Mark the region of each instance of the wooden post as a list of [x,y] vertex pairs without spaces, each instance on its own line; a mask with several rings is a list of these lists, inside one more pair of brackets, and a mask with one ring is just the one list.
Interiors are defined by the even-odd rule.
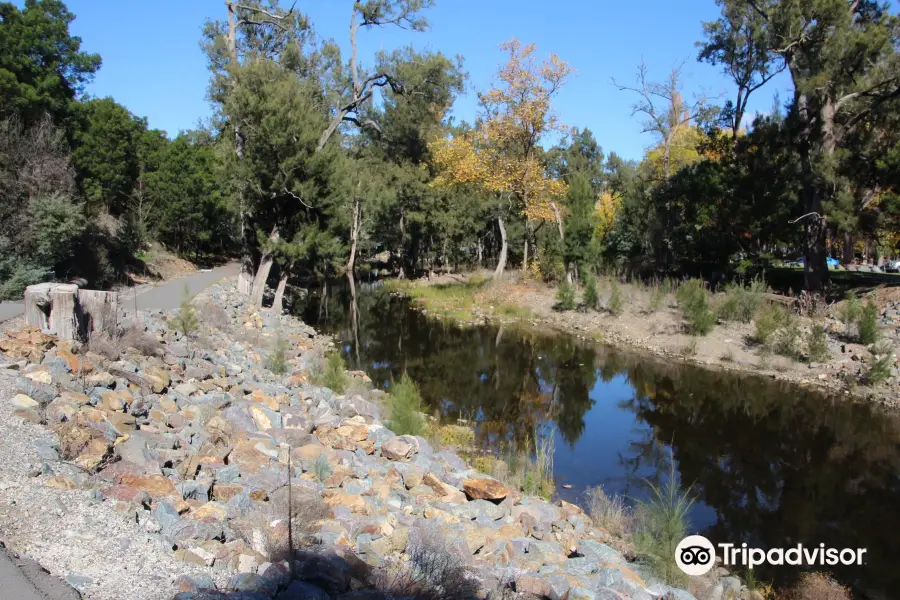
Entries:
[[32,285],[27,287],[24,294],[26,324],[37,327],[42,330],[47,330],[50,326],[50,319],[51,301],[50,296],[51,290],[58,284],[48,283],[43,283]]
[[112,335],[116,334],[118,315],[118,294],[113,292],[79,289],[77,293],[79,331],[83,339],[89,339],[94,332],[103,332]]
[[76,316],[77,292],[79,287],[75,284],[57,284],[50,294],[51,303],[50,328],[54,330],[58,338],[68,340],[74,340],[78,330]]

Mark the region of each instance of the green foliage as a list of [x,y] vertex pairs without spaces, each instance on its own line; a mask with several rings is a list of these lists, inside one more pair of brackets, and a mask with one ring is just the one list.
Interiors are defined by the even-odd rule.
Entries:
[[313,465],[313,472],[319,482],[324,482],[333,472],[329,461],[325,454],[319,454]]
[[182,300],[179,308],[171,320],[170,325],[184,336],[189,338],[199,329],[199,318],[191,301],[190,291],[186,283],[182,295]]
[[588,272],[583,277],[584,290],[583,301],[586,307],[591,310],[596,310],[598,305],[599,299],[596,279],[593,274]]
[[624,310],[625,302],[624,294],[615,278],[612,278],[610,285],[610,295],[607,306],[608,311],[614,316],[620,316]]
[[848,334],[850,326],[858,320],[862,310],[862,306],[860,301],[855,292],[851,291],[846,294],[845,300],[841,303],[837,312],[839,320],[843,323]]
[[8,239],[0,237],[0,300],[14,300],[22,298],[25,288],[30,285],[45,281],[52,276],[52,272],[48,269],[17,256]]
[[423,403],[417,385],[405,372],[399,381],[393,384],[390,391],[390,419],[387,426],[398,435],[422,435],[425,429],[425,419],[423,413]]
[[634,542],[637,550],[649,563],[655,574],[668,584],[675,585],[683,584],[687,578],[678,567],[675,560],[677,544],[687,535],[690,512],[694,502],[689,490],[683,491],[678,485],[673,464],[666,482],[662,484],[647,483],[652,493],[648,500],[639,501],[634,516]]
[[33,199],[29,206],[31,221],[31,242],[33,246],[32,255],[41,263],[51,265],[59,265],[72,257],[75,251],[75,242],[86,232],[87,224],[82,206],[63,196],[57,194]]
[[279,335],[276,339],[268,359],[268,368],[273,374],[281,376],[287,372],[287,353],[288,345],[284,338]]
[[859,337],[859,342],[864,345],[868,345],[877,342],[879,337],[878,320],[878,310],[876,305],[870,297],[861,310],[857,321],[857,325]]
[[564,259],[567,264],[574,264],[583,269],[595,262],[592,242],[596,221],[596,213],[595,209],[596,195],[587,176],[577,171],[569,180],[569,187],[565,202],[568,212],[564,220],[565,238]]
[[93,78],[101,63],[99,55],[81,52],[81,39],[70,34],[69,25],[75,17],[61,0],[27,0],[22,10],[13,3],[0,3],[0,96],[0,119],[18,113],[28,125],[36,122],[45,114],[49,114],[56,123],[60,124],[70,120],[73,101]]
[[712,331],[716,323],[716,317],[709,305],[709,293],[701,279],[691,279],[681,284],[676,293],[676,299],[683,314],[687,331],[693,335],[706,335]]
[[799,320],[796,315],[786,312],[782,322],[781,327],[777,332],[774,347],[775,352],[783,356],[796,359],[800,356],[799,344],[801,333],[799,325]]
[[349,378],[346,371],[346,364],[340,353],[336,352],[331,352],[326,356],[324,370],[319,381],[324,386],[339,394],[343,394],[349,383]]
[[536,259],[542,279],[548,283],[563,282],[566,278],[563,249],[558,236],[551,233],[544,236]]
[[737,321],[745,323],[751,322],[761,306],[763,305],[766,286],[760,279],[753,279],[747,287],[737,283],[733,283],[726,286],[723,296],[716,305],[716,313],[719,319],[726,321]]
[[769,348],[774,335],[778,329],[782,327],[789,319],[788,313],[780,306],[774,304],[764,305],[756,315],[754,340],[765,348]]
[[576,299],[576,291],[574,286],[565,281],[562,281],[559,286],[556,294],[557,306],[559,310],[567,311],[575,309]]
[[664,284],[656,283],[650,287],[650,297],[648,303],[648,311],[652,313],[658,310],[662,305],[669,292],[667,288]]
[[888,380],[891,376],[891,370],[895,360],[894,348],[890,342],[886,340],[876,344],[872,352],[872,359],[864,375],[864,379],[868,385],[878,385]]
[[807,335],[807,352],[810,362],[824,362],[830,357],[827,334],[824,327],[819,324],[814,324]]

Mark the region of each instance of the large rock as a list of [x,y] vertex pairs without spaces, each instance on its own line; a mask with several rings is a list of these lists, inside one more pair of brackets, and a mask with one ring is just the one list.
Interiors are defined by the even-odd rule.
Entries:
[[304,582],[298,581],[294,581],[282,592],[278,595],[277,600],[330,600],[330,596],[320,588]]
[[463,489],[468,497],[476,501],[478,499],[499,501],[504,499],[511,491],[495,479],[483,478],[470,478],[463,481]]
[[170,384],[171,380],[168,370],[154,366],[146,369],[143,374],[145,378],[150,384],[152,391],[158,394],[164,392]]
[[400,438],[395,437],[384,442],[381,447],[382,455],[389,459],[395,461],[408,459],[413,454],[414,448],[412,444],[408,443]]

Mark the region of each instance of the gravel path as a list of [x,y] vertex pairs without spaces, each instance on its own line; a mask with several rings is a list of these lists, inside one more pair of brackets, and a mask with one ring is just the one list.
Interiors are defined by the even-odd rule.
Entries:
[[[72,477],[77,473],[74,467],[53,460],[51,450],[55,445],[55,436],[51,431],[15,416],[10,400],[14,394],[13,379],[8,375],[0,375],[0,510],[0,537],[10,549],[36,561],[53,574],[64,578],[89,600],[170,600],[175,592],[174,581],[178,576],[192,571],[192,566],[176,561],[159,536],[147,534],[142,523],[135,522],[134,513],[116,511],[112,503],[95,500],[90,492],[82,490],[66,491],[42,485],[47,478],[36,478],[31,475],[42,467],[52,469],[54,474]],[[5,590],[0,590],[0,596],[12,598]]]

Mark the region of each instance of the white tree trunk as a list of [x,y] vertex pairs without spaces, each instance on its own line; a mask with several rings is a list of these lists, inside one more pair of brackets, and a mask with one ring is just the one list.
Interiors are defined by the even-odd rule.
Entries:
[[272,311],[279,315],[283,313],[283,299],[286,286],[289,277],[289,273],[288,269],[283,269],[279,281],[275,294],[272,306]]
[[506,264],[508,247],[507,234],[504,221],[502,217],[497,217],[498,225],[501,235],[501,249],[496,268],[493,277],[494,280],[498,280],[502,278]]
[[350,254],[346,269],[348,273],[352,274],[354,270],[357,250],[359,231],[360,227],[361,207],[358,199],[354,201],[350,236],[351,240]]
[[[272,268],[274,261],[274,257],[272,251],[268,249],[261,257],[260,264],[252,284],[252,288],[250,296],[250,306],[257,308],[261,308],[266,287],[266,283]],[[269,241],[270,245],[275,243],[279,238],[279,232],[277,224],[272,230],[269,237]]]

